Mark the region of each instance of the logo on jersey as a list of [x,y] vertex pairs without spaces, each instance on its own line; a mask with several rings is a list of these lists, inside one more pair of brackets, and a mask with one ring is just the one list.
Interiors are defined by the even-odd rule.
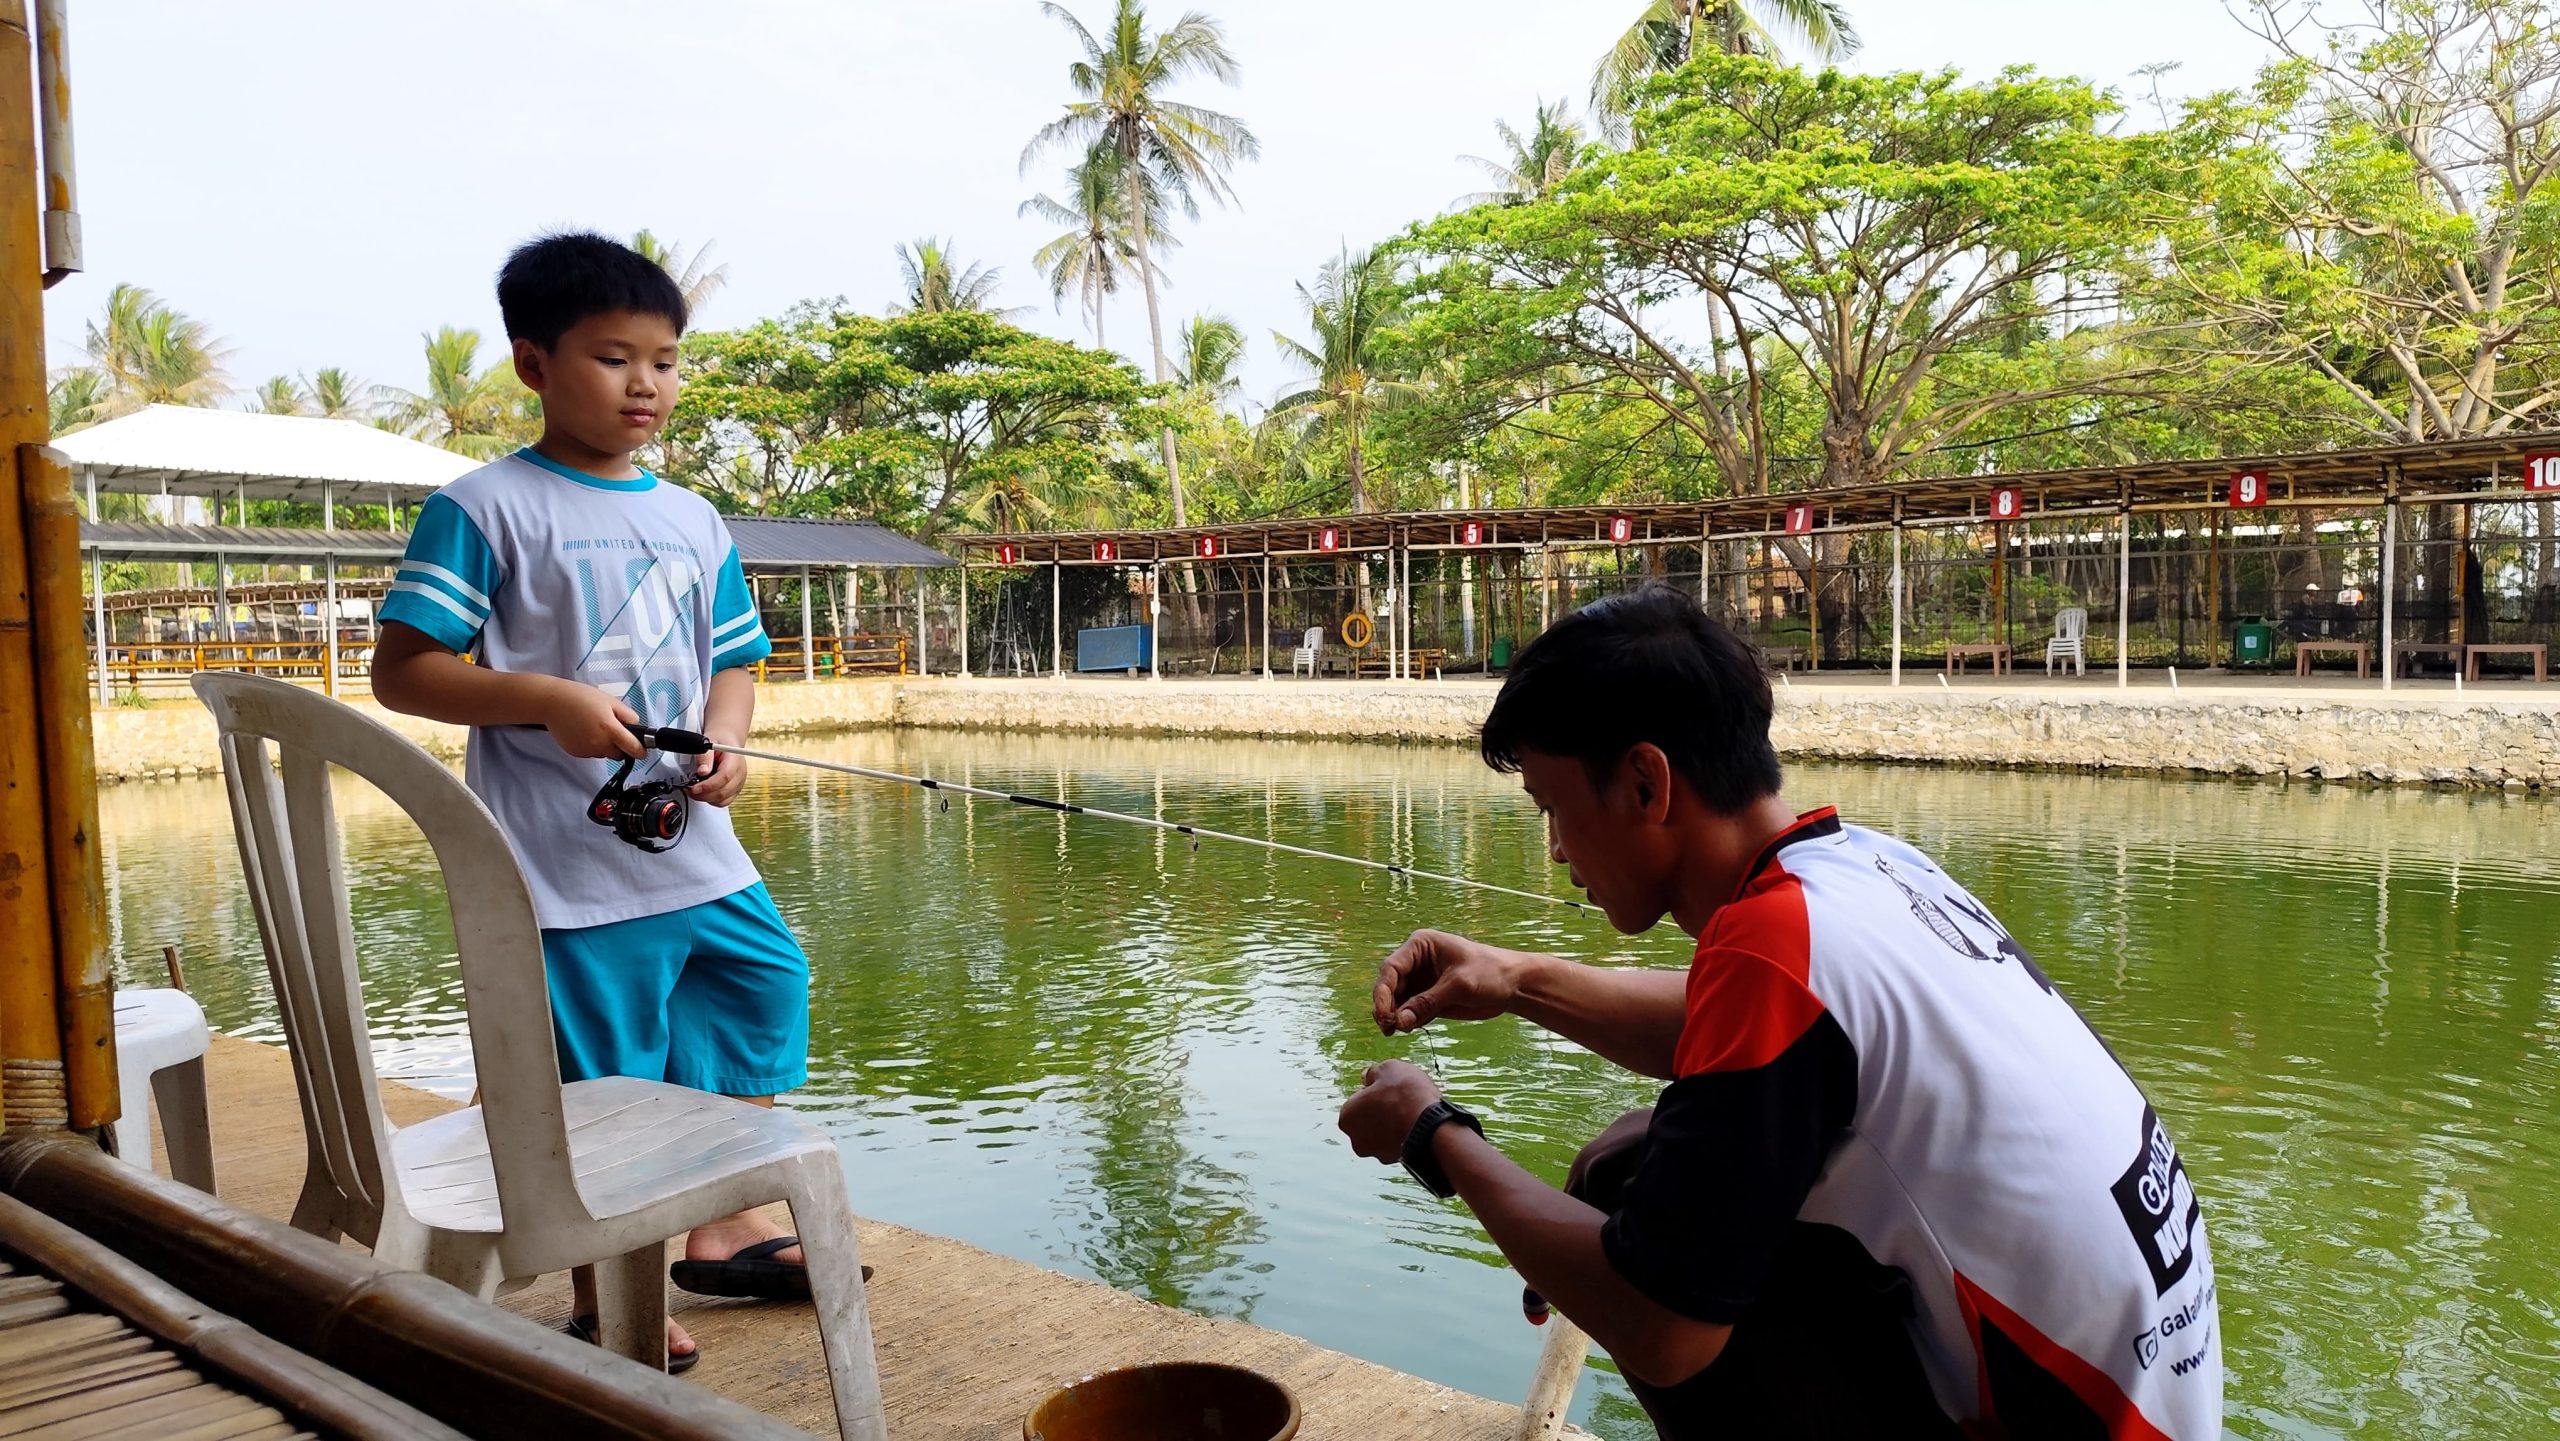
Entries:
[[2151,1270],[2157,1295],[2163,1295],[2187,1275],[2194,1262],[2196,1233],[2201,1219],[2200,1206],[2182,1161],[2166,1129],[2147,1103],[2142,1114],[2142,1148],[2130,1167],[2111,1189],[2133,1239]]
[[[1960,892],[1938,900],[1925,895],[1908,881],[1881,855],[1874,860],[1875,867],[1902,892],[1915,918],[1951,949],[1972,960],[1996,963],[2013,960],[2047,995],[2054,992],[2052,983],[2011,935],[1978,902]],[[1973,932],[1959,923],[1949,909],[1964,917],[1983,937],[1977,941]]]
[[[2132,1343],[2138,1365],[2146,1371],[2158,1362],[2164,1344],[2205,1346],[2211,1342],[2217,1290],[2209,1279],[2193,1300],[2168,1312],[2134,1339]],[[2204,1359],[2200,1350],[2193,1356],[2171,1362],[2175,1374],[2186,1374]]]
[[577,679],[618,694],[651,725],[689,724],[702,687],[695,621],[707,577],[688,546],[673,542],[649,542],[618,537],[566,542],[561,549],[575,554],[572,563],[588,648],[577,667]]

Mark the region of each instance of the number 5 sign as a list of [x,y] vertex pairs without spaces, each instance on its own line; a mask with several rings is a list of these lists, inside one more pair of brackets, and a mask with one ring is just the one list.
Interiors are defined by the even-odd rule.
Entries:
[[2228,504],[2230,508],[2262,508],[2268,503],[2269,477],[2262,471],[2251,470],[2236,473],[2229,479]]
[[2560,454],[2544,453],[2524,457],[2524,485],[2527,490],[2560,490]]
[[2015,521],[2023,514],[2023,493],[2021,488],[2014,486],[2001,486],[1992,492],[1991,519],[1997,522]]
[[1800,503],[1789,506],[1785,514],[1784,529],[1787,534],[1806,534],[1814,530],[1814,507],[1809,503]]

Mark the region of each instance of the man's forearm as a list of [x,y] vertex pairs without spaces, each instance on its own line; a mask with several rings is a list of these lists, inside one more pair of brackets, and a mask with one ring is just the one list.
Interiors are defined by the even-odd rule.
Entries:
[[378,665],[372,679],[376,698],[389,709],[445,723],[472,726],[543,725],[549,713],[545,702],[563,682],[557,678],[539,674],[504,672],[465,662],[457,656],[440,650],[422,650],[387,665]]
[[1595,967],[1551,956],[1535,956],[1509,1008],[1513,1013],[1584,1046],[1623,1067],[1658,1079],[1672,1079],[1675,1052],[1686,1010],[1686,974],[1676,971]]
[[743,745],[751,734],[755,699],[755,684],[752,672],[740,665],[716,672],[708,688],[703,723],[703,734],[723,744]]
[[1714,1361],[1729,1329],[1684,1317],[1660,1305],[1631,1285],[1607,1258],[1601,1238],[1605,1215],[1539,1180],[1470,1129],[1444,1124],[1433,1134],[1433,1153],[1465,1202],[1524,1281],[1592,1337],[1629,1373],[1654,1384],[1674,1384]]

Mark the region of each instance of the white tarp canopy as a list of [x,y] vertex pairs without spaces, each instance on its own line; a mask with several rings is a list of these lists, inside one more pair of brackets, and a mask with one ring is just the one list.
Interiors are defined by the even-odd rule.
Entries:
[[326,487],[351,504],[414,503],[483,462],[361,422],[153,404],[126,416],[56,438],[51,444],[68,458],[77,484],[93,483],[100,491],[320,502]]

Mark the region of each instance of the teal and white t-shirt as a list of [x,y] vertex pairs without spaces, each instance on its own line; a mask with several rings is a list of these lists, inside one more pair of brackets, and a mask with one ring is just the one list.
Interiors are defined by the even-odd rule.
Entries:
[[[771,652],[726,526],[706,500],[647,475],[628,481],[599,480],[526,449],[453,481],[426,503],[379,617],[408,625],[495,670],[547,674],[598,685],[624,701],[649,725],[699,729],[712,675]],[[723,808],[695,806],[682,843],[664,853],[643,853],[587,818],[585,809],[616,763],[571,757],[539,729],[473,728],[468,745],[466,779],[506,832],[530,884],[542,927],[584,927],[660,914],[729,895],[759,880]],[[694,758],[651,756],[631,778],[691,777]]]

